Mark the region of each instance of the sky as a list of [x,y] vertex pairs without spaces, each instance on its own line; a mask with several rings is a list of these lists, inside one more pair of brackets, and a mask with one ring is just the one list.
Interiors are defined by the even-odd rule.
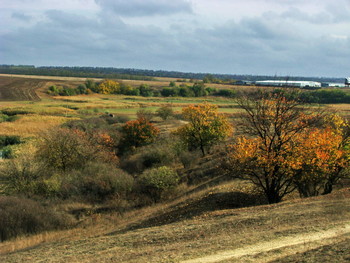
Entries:
[[191,72],[234,74],[328,77],[350,77],[350,0],[0,0],[0,64],[20,64],[40,66],[83,66],[129,68]]

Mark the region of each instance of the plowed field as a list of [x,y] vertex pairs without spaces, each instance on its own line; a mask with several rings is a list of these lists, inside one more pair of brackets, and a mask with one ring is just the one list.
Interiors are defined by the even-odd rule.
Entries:
[[34,101],[41,100],[37,93],[37,90],[45,86],[47,81],[36,79],[29,79],[10,77],[6,77],[0,76],[0,101],[24,101],[22,100],[30,101]]

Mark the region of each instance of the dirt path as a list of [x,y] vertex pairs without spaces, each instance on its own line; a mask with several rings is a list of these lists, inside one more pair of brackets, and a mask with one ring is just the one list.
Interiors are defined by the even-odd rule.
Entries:
[[[232,250],[221,251],[221,252],[207,256],[184,261],[181,263],[205,263],[218,262],[226,260],[237,259],[247,256],[253,256],[258,254],[267,252],[278,249],[281,249],[293,246],[303,245],[304,247],[285,252],[279,251],[278,259],[279,258],[298,252],[302,252],[322,246],[334,242],[334,238],[350,233],[350,221],[344,225],[324,231],[320,232],[313,233],[303,234],[281,238],[266,242],[262,242],[249,246]],[[270,260],[276,259],[276,255],[271,257]],[[264,262],[268,262],[268,258],[264,258]],[[324,241],[319,243],[318,241]]]

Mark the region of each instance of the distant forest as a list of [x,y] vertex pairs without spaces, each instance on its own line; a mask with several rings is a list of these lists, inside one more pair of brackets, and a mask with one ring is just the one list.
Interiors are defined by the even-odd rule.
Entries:
[[305,80],[323,82],[344,82],[344,78],[316,77],[281,76],[244,75],[230,74],[189,73],[175,71],[155,70],[136,69],[126,68],[100,67],[56,67],[50,66],[36,67],[32,65],[0,65],[0,73],[5,74],[14,74],[35,75],[54,76],[75,77],[98,78],[130,79],[135,80],[153,80],[153,77],[168,77],[182,79],[204,79],[209,75],[214,78],[230,82],[233,80],[255,81],[264,80]]

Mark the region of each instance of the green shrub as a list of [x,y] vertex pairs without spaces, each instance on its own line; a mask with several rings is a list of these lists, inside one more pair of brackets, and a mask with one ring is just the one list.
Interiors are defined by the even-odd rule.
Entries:
[[18,136],[12,136],[4,135],[0,135],[0,147],[8,146],[9,145],[13,145],[21,143],[20,137]]
[[236,97],[237,93],[236,95],[236,91],[229,89],[221,89],[217,91],[217,93],[216,91],[214,95],[219,96],[225,97],[229,97],[231,98]]
[[14,157],[13,151],[11,147],[9,146],[7,146],[3,148],[0,151],[1,153],[1,157],[4,159],[10,159]]
[[9,117],[8,115],[2,114],[0,112],[0,123],[3,122],[7,122],[8,121]]
[[133,174],[137,174],[142,173],[145,169],[157,167],[162,166],[168,166],[176,163],[177,159],[175,152],[172,145],[168,141],[164,140],[161,140],[155,144],[150,145],[142,147],[136,150],[135,154],[128,156],[123,158],[120,162],[121,167],[129,173]]
[[1,213],[0,220],[0,241],[4,241],[18,236],[38,233],[44,231],[66,228],[72,224],[71,219],[67,217],[54,212],[50,208],[42,206],[42,205],[32,200],[23,198],[0,196],[0,209]]
[[4,109],[0,111],[2,112],[2,113],[9,116],[21,115],[30,114],[31,112],[25,110],[19,109]]
[[150,196],[154,201],[159,201],[162,197],[163,193],[174,188],[178,185],[180,179],[176,171],[166,166],[161,166],[163,167],[154,168],[147,170],[138,178],[138,182],[140,189],[140,191]]

